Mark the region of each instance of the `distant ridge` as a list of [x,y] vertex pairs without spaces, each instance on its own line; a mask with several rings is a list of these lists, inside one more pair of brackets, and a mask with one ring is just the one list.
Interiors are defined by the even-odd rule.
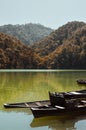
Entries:
[[0,31],[1,33],[5,33],[9,35],[13,36],[20,40],[22,42],[28,45],[38,41],[40,40],[51,33],[53,30],[50,28],[44,26],[40,24],[27,23],[29,24],[15,25],[11,25],[11,24],[0,26]]

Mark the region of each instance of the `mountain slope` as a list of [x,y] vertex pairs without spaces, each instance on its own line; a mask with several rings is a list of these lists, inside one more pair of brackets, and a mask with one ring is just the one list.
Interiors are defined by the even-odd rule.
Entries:
[[13,36],[20,40],[22,42],[28,45],[29,44],[31,44],[38,41],[51,33],[53,30],[49,28],[43,26],[39,24],[35,24],[29,23],[30,24],[20,25],[10,25],[12,24],[0,26],[0,32],[5,33],[9,35]]
[[55,31],[50,34],[50,35],[43,39],[39,42],[35,43],[33,46],[29,47],[21,42],[15,38],[2,33],[0,33],[0,69],[60,69],[86,69],[86,24],[82,22],[78,22],[74,21],[76,22],[71,22],[64,25]]
[[65,25],[64,25],[53,32],[48,36],[40,41],[36,43],[33,45],[32,46],[36,52],[37,53],[41,56],[43,57],[46,56],[54,51],[55,51],[56,47],[57,48],[65,42],[65,39],[66,41],[69,37],[70,38],[74,31],[78,29],[79,28],[80,28],[86,24],[82,22],[73,21],[75,22],[69,22]]
[[40,60],[40,58],[36,55],[38,54],[35,54],[33,50],[25,45],[15,38],[2,33],[0,33],[0,69],[30,69],[37,68],[39,64]]
[[63,44],[59,45],[59,47],[54,50],[56,51],[54,51],[48,55],[49,56],[44,57],[43,66],[46,66],[46,68],[56,69],[58,68],[62,69],[60,68],[69,69],[86,69],[86,25],[83,26],[74,31],[70,37],[66,40],[65,41]]

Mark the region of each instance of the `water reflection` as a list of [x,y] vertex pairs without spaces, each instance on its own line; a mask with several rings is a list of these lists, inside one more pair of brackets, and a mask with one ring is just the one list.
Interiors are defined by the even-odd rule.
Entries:
[[79,120],[80,121],[82,121],[86,119],[86,116],[80,116],[76,117],[68,117],[70,118],[66,117],[68,118],[59,119],[56,117],[41,118],[37,119],[33,119],[33,120],[30,125],[32,128],[35,128],[47,126],[49,128],[47,129],[56,130],[77,130]]

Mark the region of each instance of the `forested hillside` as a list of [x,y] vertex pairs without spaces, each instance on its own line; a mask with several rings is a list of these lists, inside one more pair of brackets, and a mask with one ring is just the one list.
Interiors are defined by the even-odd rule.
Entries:
[[73,21],[75,22],[69,22],[65,25],[64,25],[51,33],[51,34],[38,42],[31,46],[33,47],[36,52],[37,53],[41,56],[45,56],[49,54],[55,50],[61,45],[66,41],[64,40],[66,40],[71,37],[74,32],[75,31],[79,28],[80,28],[86,24],[82,22]]
[[[71,25],[70,26],[69,28],[64,28],[66,29],[66,33],[63,33],[65,37],[60,37],[63,38],[59,40],[61,40],[59,44],[55,49],[55,50],[49,53],[48,54],[48,55],[44,57],[44,59],[42,63],[43,67],[54,69],[62,68],[67,69],[71,68],[72,69],[86,69],[86,25],[85,23],[73,22],[71,23],[69,23],[63,27],[67,27],[67,25]],[[67,29],[71,30],[70,29],[71,26],[72,31],[69,31],[69,34],[71,35],[66,35],[68,34],[68,30]],[[54,44],[55,43],[56,45],[56,42],[55,41],[51,42]],[[41,56],[42,55],[41,52],[43,51],[40,51]],[[76,27],[76,28],[74,27],[75,25]],[[56,33],[54,34],[58,35]],[[47,51],[49,52],[48,49]],[[59,31],[55,31],[57,32]],[[79,26],[76,26],[77,25]],[[45,50],[46,52],[46,49]]]
[[12,24],[0,26],[0,32],[5,33],[9,35],[13,36],[20,40],[22,42],[28,45],[29,44],[36,42],[40,40],[51,33],[53,30],[47,27],[43,27],[45,26],[39,24],[35,24],[29,23],[30,24],[20,25],[10,25]]
[[48,36],[41,40],[41,41],[34,43],[34,45],[28,46],[20,42],[20,41],[13,37],[2,33],[0,33],[0,69],[86,69],[86,24],[82,22],[81,22],[73,21],[75,22],[70,22],[64,25],[53,32]]
[[40,60],[40,58],[36,55],[32,49],[23,44],[18,40],[15,38],[2,33],[0,33],[0,69],[24,69],[29,68],[27,69],[33,68],[31,69],[36,68],[37,68],[39,64]]

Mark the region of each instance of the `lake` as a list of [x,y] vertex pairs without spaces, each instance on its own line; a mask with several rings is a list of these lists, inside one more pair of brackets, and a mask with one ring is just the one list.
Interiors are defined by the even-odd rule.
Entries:
[[86,116],[78,116],[76,117],[71,115],[70,120],[69,118],[61,119],[60,119],[56,117],[52,117],[48,118],[49,117],[34,119],[34,118],[30,110],[31,109],[24,108],[23,110],[22,108],[16,109],[18,108],[12,109],[5,109],[3,106],[4,103],[22,102],[29,101],[42,100],[49,99],[48,92],[51,91],[72,91],[82,89],[86,89],[86,86],[84,85],[78,85],[76,82],[77,79],[86,79],[86,70],[51,70],[53,71],[47,70],[48,71],[42,70],[17,70],[1,70],[0,73],[0,130],[33,130],[31,129],[38,130],[82,130],[80,129],[85,130],[86,128]]

